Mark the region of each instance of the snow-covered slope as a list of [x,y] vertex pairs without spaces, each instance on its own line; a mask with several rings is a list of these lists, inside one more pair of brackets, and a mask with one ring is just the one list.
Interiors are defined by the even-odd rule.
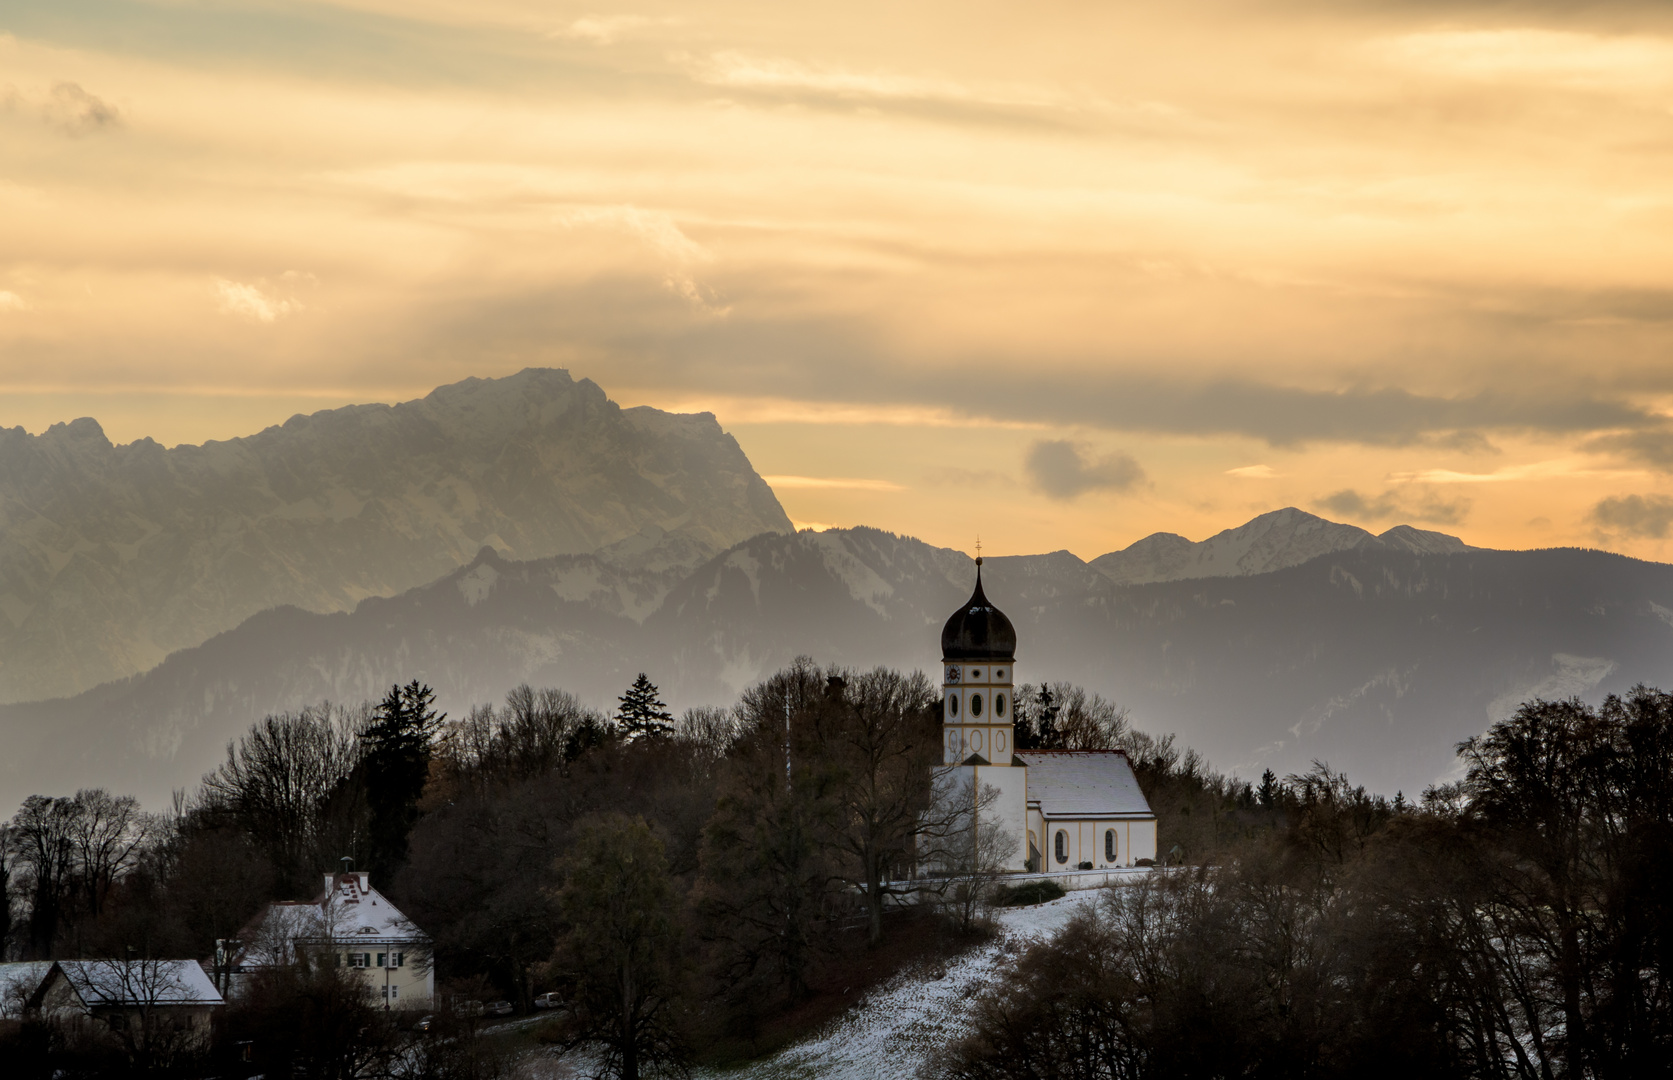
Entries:
[[824,1031],[769,1058],[735,1070],[701,1071],[695,1075],[721,1080],[788,1080],[812,1076],[827,1080],[875,1080],[913,1077],[935,1052],[968,1033],[966,1002],[998,979],[1010,957],[1033,940],[1045,938],[1060,928],[1080,905],[1090,902],[1085,894],[1073,894],[1035,907],[1002,910],[997,916],[1000,931],[992,942],[974,950],[948,965],[939,979],[921,971],[902,975],[840,1017]]
[[1417,553],[1439,553],[1469,550],[1459,538],[1402,525],[1377,536],[1357,527],[1329,521],[1292,507],[1257,516],[1247,523],[1196,543],[1173,533],[1155,533],[1120,551],[1094,558],[1090,565],[1118,584],[1129,584],[1259,574],[1296,566],[1326,554],[1368,546]]
[[[404,404],[355,406],[301,416],[246,438],[167,449],[148,439],[117,447],[90,417],[31,436],[21,428],[0,431],[0,702],[58,696],[152,668],[171,652],[199,644],[262,610],[288,604],[319,612],[346,611],[366,597],[387,596],[429,582],[468,562],[485,544],[516,560],[590,551],[634,537],[644,528],[688,537],[696,562],[760,532],[792,530],[775,496],[713,417],[619,408],[596,385],[558,370],[529,369],[505,379],[468,379]],[[623,600],[643,617],[647,600]]]

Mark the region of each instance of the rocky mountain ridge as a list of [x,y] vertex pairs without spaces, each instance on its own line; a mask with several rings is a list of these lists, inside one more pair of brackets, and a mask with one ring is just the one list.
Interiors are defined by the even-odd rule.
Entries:
[[468,379],[398,405],[357,405],[298,417],[249,437],[167,449],[149,439],[113,446],[95,420],[83,418],[33,437],[20,428],[0,431],[0,702],[54,697],[145,671],[266,609],[289,605],[327,614],[436,580],[489,546],[520,560],[594,551],[652,531],[657,546],[665,535],[683,536],[686,567],[761,532],[793,530],[775,496],[713,416],[619,408],[597,385],[559,370],[529,369],[504,379]]

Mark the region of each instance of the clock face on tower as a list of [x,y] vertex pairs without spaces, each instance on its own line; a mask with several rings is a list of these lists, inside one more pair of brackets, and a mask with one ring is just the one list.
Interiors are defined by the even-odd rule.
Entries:
[[956,665],[948,665],[945,670],[945,684],[955,684],[960,682],[960,667]]

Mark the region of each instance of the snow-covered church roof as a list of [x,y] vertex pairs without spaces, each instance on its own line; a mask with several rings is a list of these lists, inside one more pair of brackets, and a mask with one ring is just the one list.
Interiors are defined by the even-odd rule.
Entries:
[[1029,804],[1037,804],[1045,818],[1150,817],[1154,816],[1124,753],[1117,751],[1028,750],[1016,752],[1014,763],[1027,766],[1027,796]]

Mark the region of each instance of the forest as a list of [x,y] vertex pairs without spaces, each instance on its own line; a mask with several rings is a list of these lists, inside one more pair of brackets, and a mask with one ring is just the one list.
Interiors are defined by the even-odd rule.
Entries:
[[[117,1037],[83,1038],[12,1010],[0,1025],[0,1052],[20,1077],[118,1075],[474,1078],[512,1075],[532,1055],[575,1051],[605,1076],[679,1075],[756,1060],[815,1030],[896,974],[942,962],[985,940],[996,906],[1042,898],[1006,886],[968,811],[950,810],[932,779],[941,752],[939,694],[923,675],[823,668],[805,659],[747,689],[734,706],[670,714],[642,675],[607,715],[556,689],[516,688],[498,705],[447,718],[417,681],[359,707],[322,704],[263,719],[229,747],[224,762],[161,814],[102,789],[30,797],[0,831],[0,940],[6,961],[115,957],[197,958],[219,980],[225,949],[272,900],[307,900],[346,858],[433,939],[437,1000],[419,1015],[383,1009],[341,967],[304,961],[259,975],[217,1018],[211,1043],[187,1054],[131,1025]],[[1673,1060],[1668,869],[1673,852],[1673,697],[1648,687],[1603,702],[1535,701],[1458,748],[1462,780],[1409,796],[1372,794],[1322,763],[1301,775],[1243,780],[1221,774],[1175,739],[1136,730],[1123,710],[1072,685],[1019,691],[1017,746],[1124,750],[1157,816],[1163,865],[1125,885],[1093,891],[1061,932],[1018,951],[988,987],[965,1002],[964,1033],[924,1067],[946,1078],[1458,1076],[1536,1078],[1651,1075]],[[510,1041],[457,1003],[501,999],[535,1022]]]

